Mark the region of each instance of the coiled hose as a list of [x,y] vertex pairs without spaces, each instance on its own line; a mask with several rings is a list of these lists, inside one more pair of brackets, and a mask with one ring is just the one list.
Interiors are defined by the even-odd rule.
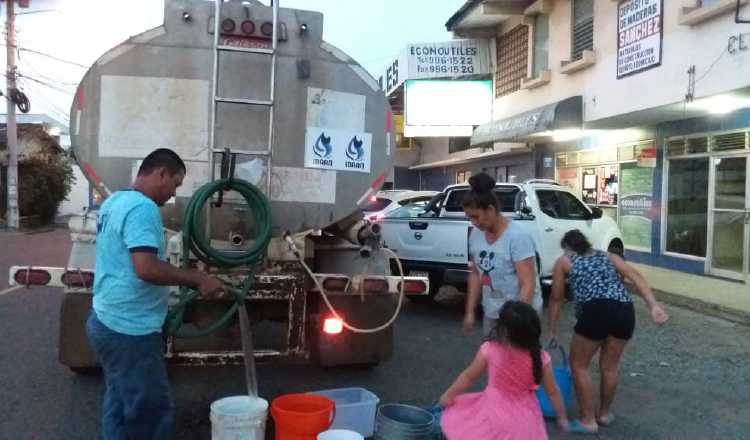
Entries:
[[[222,268],[232,268],[245,265],[252,266],[260,262],[264,256],[270,239],[272,226],[270,206],[267,198],[259,189],[247,181],[239,179],[222,179],[205,184],[194,193],[186,209],[183,223],[182,240],[182,268],[188,268],[190,251],[207,266]],[[234,190],[242,196],[252,214],[256,231],[256,238],[250,248],[244,251],[220,251],[211,247],[210,236],[206,235],[203,207],[217,192]],[[252,286],[254,275],[251,271],[243,281],[239,289],[227,289],[234,297],[234,302],[220,318],[205,328],[195,331],[180,330],[188,304],[201,294],[197,290],[181,287],[177,304],[170,308],[165,321],[165,332],[173,336],[183,338],[193,338],[202,337],[214,332],[228,323],[245,299]]]

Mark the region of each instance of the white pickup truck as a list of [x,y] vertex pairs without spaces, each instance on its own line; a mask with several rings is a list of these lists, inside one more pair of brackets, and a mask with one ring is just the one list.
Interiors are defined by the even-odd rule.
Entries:
[[[435,294],[441,285],[448,284],[462,288],[465,284],[468,271],[468,236],[472,226],[464,214],[461,201],[470,188],[466,183],[447,187],[443,192],[434,197],[420,214],[407,207],[402,207],[380,221],[382,237],[386,246],[398,254],[406,271],[412,275],[428,275],[430,279],[431,295]],[[602,215],[601,209],[588,207],[567,188],[552,181],[536,179],[521,183],[498,183],[495,190],[504,215],[516,222],[532,237],[536,247],[538,268],[543,286],[550,286],[554,262],[563,253],[559,243],[566,232],[573,229],[581,230],[596,249],[622,253],[623,249],[622,236],[615,221],[609,217]]]

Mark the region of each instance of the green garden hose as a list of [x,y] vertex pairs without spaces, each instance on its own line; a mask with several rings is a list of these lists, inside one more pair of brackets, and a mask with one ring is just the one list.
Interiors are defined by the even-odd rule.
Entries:
[[[264,256],[270,239],[272,222],[268,199],[257,187],[246,181],[239,179],[223,179],[205,184],[194,193],[185,211],[182,235],[182,268],[188,268],[190,252],[206,265],[225,269],[243,266],[253,266],[260,262]],[[220,251],[211,247],[210,236],[206,235],[204,206],[217,192],[233,190],[242,195],[252,214],[256,232],[256,237],[249,249],[242,251]],[[165,331],[170,335],[183,338],[193,338],[202,337],[214,332],[228,323],[245,299],[252,287],[253,279],[252,270],[243,281],[239,289],[227,289],[234,297],[234,302],[221,317],[210,325],[198,331],[180,331],[188,304],[201,294],[196,290],[180,287],[179,302],[170,308],[165,321]]]

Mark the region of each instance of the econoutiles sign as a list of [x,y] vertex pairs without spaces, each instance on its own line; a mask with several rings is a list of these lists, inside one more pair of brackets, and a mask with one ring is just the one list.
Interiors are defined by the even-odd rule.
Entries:
[[416,43],[408,45],[386,68],[384,73],[379,80],[382,89],[388,96],[408,79],[427,79],[448,78],[461,76],[482,75],[491,73],[489,41],[482,39],[458,39],[444,42]]

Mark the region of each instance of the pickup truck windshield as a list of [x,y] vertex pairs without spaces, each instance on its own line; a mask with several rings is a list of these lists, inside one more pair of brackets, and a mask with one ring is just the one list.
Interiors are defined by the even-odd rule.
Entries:
[[[514,212],[516,195],[520,190],[518,187],[512,186],[506,187],[499,187],[495,189],[495,192],[500,204],[502,212]],[[444,208],[447,212],[463,212],[462,200],[469,190],[469,188],[460,188],[460,189],[451,190],[445,203]]]

